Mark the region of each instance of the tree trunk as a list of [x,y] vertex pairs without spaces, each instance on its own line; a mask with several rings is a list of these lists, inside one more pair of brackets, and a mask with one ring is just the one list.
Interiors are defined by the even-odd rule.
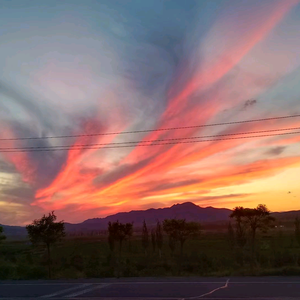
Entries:
[[256,229],[252,229],[252,248],[251,250],[252,254],[251,252],[252,262],[252,266],[254,266],[255,260],[255,243]]
[[298,266],[299,256],[299,255],[297,252],[295,255],[295,266]]
[[48,243],[46,244],[47,246],[48,262],[48,274],[50,280],[51,278],[51,257],[50,248],[50,244]]
[[255,241],[256,231],[254,228],[252,231],[252,257],[254,255],[255,247]]
[[182,259],[183,251],[183,246],[184,242],[182,239],[180,242],[180,255]]
[[116,257],[114,269],[114,273],[115,277],[120,278],[120,258]]
[[129,239],[128,242],[128,249],[131,254],[132,247],[131,243],[131,239]]
[[122,244],[123,240],[121,239],[120,238],[119,251],[119,255],[121,258],[122,250]]
[[182,268],[183,254],[183,250],[184,240],[180,240],[180,256],[179,271],[179,276],[181,276]]
[[159,258],[161,258],[161,249],[159,247]]

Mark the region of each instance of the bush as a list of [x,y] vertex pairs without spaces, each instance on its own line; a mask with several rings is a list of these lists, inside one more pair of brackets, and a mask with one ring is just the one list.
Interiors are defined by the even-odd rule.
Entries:
[[78,271],[75,267],[71,266],[70,267],[62,269],[56,272],[55,271],[54,278],[57,279],[75,279],[84,278],[85,276],[83,272]]
[[14,273],[14,267],[12,263],[2,260],[0,262],[0,279],[2,280],[7,279],[11,279]]
[[17,262],[17,258],[15,253],[6,253],[5,256],[5,260],[6,260],[12,263],[16,263]]
[[213,270],[213,261],[207,254],[203,253],[202,253],[199,258],[199,270],[200,274],[205,274]]
[[142,276],[140,275],[144,273],[143,272],[144,268],[140,265],[139,264],[140,269],[136,268],[138,267],[128,259],[127,259],[125,264],[122,266],[121,273],[120,275],[126,277],[131,277]]
[[293,265],[295,261],[295,259],[291,252],[290,252],[286,250],[284,251],[279,251],[275,252],[272,258],[272,264],[271,262],[272,267],[279,268],[289,265]]
[[70,265],[72,266],[79,271],[83,271],[84,269],[84,260],[82,256],[83,255],[77,254],[76,254],[72,256],[70,261]]
[[290,266],[286,266],[281,268],[271,269],[261,270],[259,275],[262,276],[299,276],[300,274],[300,268],[298,267]]
[[28,252],[26,255],[26,262],[30,264],[33,264],[33,261],[32,254]]
[[[283,236],[280,240],[263,238],[257,249],[254,260],[247,246],[244,250],[236,247],[232,252],[226,244],[226,236],[221,234],[217,235],[208,233],[200,239],[188,241],[185,245],[185,251],[182,258],[176,251],[172,256],[167,242],[163,248],[161,259],[156,252],[145,258],[141,240],[137,238],[131,240],[132,246],[132,252],[125,251],[126,245],[121,260],[118,254],[109,251],[107,240],[103,241],[96,239],[86,239],[66,240],[59,248],[55,246],[52,257],[53,278],[87,278],[147,276],[185,276],[258,275],[300,275],[300,254],[297,248],[289,248],[290,236]],[[6,243],[2,245],[0,257],[0,279],[34,279],[47,278],[47,256],[44,248],[35,248],[31,249],[21,243]]]
[[24,263],[18,263],[15,268],[15,272],[14,279],[40,279],[47,278],[47,271],[44,267],[40,266],[32,265]]
[[99,256],[95,253],[93,254],[92,254],[88,260],[86,265],[84,269],[87,277],[95,278],[102,277],[100,267],[100,260]]

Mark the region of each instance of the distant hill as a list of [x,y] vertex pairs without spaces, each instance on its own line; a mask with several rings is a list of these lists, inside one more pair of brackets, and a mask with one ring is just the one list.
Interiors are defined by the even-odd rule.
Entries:
[[17,226],[1,225],[0,223],[0,226],[2,226],[4,231],[4,233],[7,237],[16,238],[21,238],[26,236],[26,231],[25,227]]
[[296,217],[300,218],[300,210],[296,211],[296,210],[294,211],[280,212],[276,212],[272,213],[272,215],[276,220],[275,225],[279,226],[280,225],[281,225],[287,229],[285,230],[294,230],[294,226],[295,219]]
[[272,216],[275,218],[281,219],[285,219],[289,220],[294,219],[297,217],[299,217],[300,219],[300,210],[292,210],[290,211],[278,212],[272,213]]
[[[176,204],[170,207],[154,209],[140,210],[135,210],[128,212],[123,212],[102,218],[97,218],[89,219],[81,223],[75,224],[65,223],[66,231],[69,233],[80,232],[84,233],[94,231],[106,230],[108,222],[113,222],[118,220],[123,223],[128,222],[133,222],[135,228],[141,227],[144,219],[149,227],[156,225],[157,220],[162,221],[165,219],[176,218],[185,219],[188,221],[195,221],[210,225],[215,224],[216,228],[227,222],[231,211],[230,209],[209,207],[204,208],[190,202],[186,202],[181,204]],[[2,225],[5,233],[9,237],[21,237],[26,235],[25,227],[15,226],[10,226]],[[271,214],[279,221],[293,220],[296,216],[300,216],[300,211],[291,211],[287,212],[275,212]]]
[[128,222],[133,222],[135,227],[142,226],[144,219],[149,226],[156,224],[157,220],[162,221],[165,219],[176,218],[186,219],[187,221],[210,222],[214,222],[227,220],[232,210],[228,209],[222,209],[210,207],[203,208],[190,202],[179,204],[177,204],[170,207],[164,208],[141,210],[135,210],[128,212],[123,212],[102,218],[89,219],[79,224],[66,224],[66,231],[79,231],[102,230],[106,229],[108,222],[113,222],[118,220],[123,223]]

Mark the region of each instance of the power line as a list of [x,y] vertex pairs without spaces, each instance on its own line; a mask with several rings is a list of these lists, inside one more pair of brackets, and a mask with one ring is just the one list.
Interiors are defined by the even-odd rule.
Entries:
[[[108,145],[124,145],[122,146],[133,144],[148,143],[149,147],[152,143],[156,144],[159,142],[166,142],[186,140],[190,140],[210,138],[221,137],[232,136],[252,134],[266,133],[282,131],[296,130],[300,130],[300,127],[288,127],[290,128],[273,129],[267,130],[253,131],[237,133],[232,133],[212,135],[201,136],[189,137],[173,138],[165,139],[151,140],[139,141],[117,142],[111,143]],[[21,150],[42,149],[61,149],[66,148],[67,151],[70,148],[78,148],[80,149],[86,147],[104,146],[108,146],[107,143],[95,143],[93,144],[85,144],[69,145],[47,146],[43,146],[21,147],[8,147],[0,148],[0,150]]]
[[0,138],[1,141],[10,140],[31,140],[50,139],[73,138],[79,137],[94,136],[102,136],[122,134],[131,134],[151,132],[164,131],[175,130],[179,130],[195,128],[210,127],[215,126],[230,125],[246,123],[266,121],[275,120],[286,119],[291,118],[300,117],[300,113],[295,115],[281,116],[268,118],[254,119],[247,120],[241,121],[225,122],[221,123],[205,124],[199,125],[185,126],[165,128],[153,129],[142,130],[126,131],[119,132],[99,133],[86,134],[70,135],[51,136],[39,137],[34,137],[12,138]]
[[[139,147],[144,147],[155,146],[164,145],[185,144],[192,143],[207,142],[212,141],[212,142],[228,140],[246,139],[251,138],[269,137],[287,135],[296,134],[300,134],[300,130],[295,132],[289,132],[273,134],[270,134],[251,136],[233,137],[217,139],[198,140],[184,141],[171,142],[163,143],[143,144],[133,145],[108,146],[103,147],[100,149],[113,149],[118,148]],[[97,150],[97,149],[101,150],[97,147],[93,147],[89,146],[87,147],[73,148],[67,149],[69,148],[57,148],[37,149],[19,150],[5,150],[0,152],[30,152],[51,151],[57,151],[62,150],[66,151],[73,150],[82,150],[93,149]]]

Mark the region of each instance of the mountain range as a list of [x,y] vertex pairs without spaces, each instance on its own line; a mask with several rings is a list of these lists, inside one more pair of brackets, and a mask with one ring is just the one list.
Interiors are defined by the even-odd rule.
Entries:
[[[141,228],[144,219],[149,227],[154,226],[159,221],[172,218],[185,219],[188,221],[196,221],[208,226],[208,224],[220,224],[223,226],[228,220],[232,210],[224,208],[204,207],[206,208],[201,207],[190,202],[186,202],[181,204],[176,204],[170,207],[154,209],[153,208],[145,210],[135,210],[128,212],[122,212],[102,218],[97,218],[89,219],[77,224],[65,223],[66,233],[87,233],[93,231],[102,231],[107,229],[108,222],[118,221],[122,223],[133,222],[135,228]],[[5,233],[8,237],[26,236],[26,232],[25,227],[17,226],[12,226],[2,225]],[[271,214],[276,218],[285,221],[291,220],[300,215],[300,211],[291,211],[287,212],[276,212]]]
[[135,210],[128,212],[123,212],[102,218],[89,219],[79,224],[66,224],[66,230],[70,232],[75,231],[106,230],[108,222],[118,221],[122,223],[133,222],[135,227],[142,227],[144,219],[149,227],[156,225],[157,221],[161,222],[165,219],[177,218],[184,219],[188,221],[207,222],[215,222],[227,220],[231,212],[231,209],[222,209],[210,207],[203,208],[190,202],[180,204],[176,204],[170,207],[154,209],[140,210]]

